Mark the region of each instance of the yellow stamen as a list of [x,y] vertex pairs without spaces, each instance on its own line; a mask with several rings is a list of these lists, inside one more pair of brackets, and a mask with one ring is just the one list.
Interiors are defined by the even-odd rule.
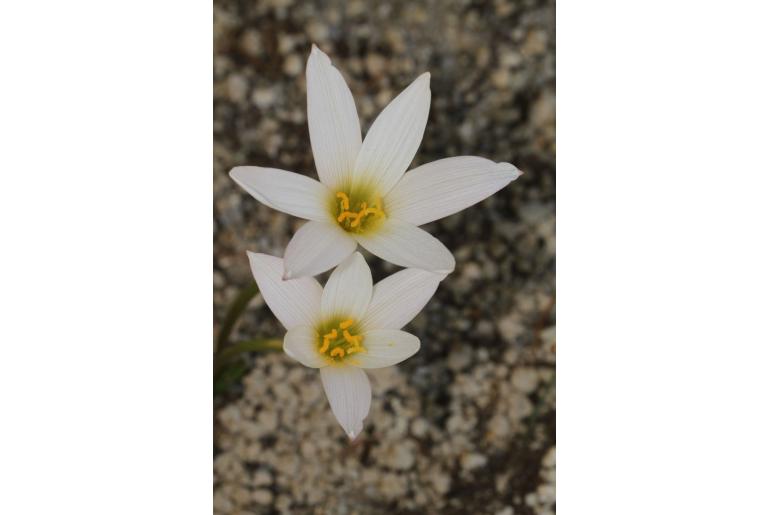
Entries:
[[382,204],[381,198],[378,196],[376,201],[370,205],[367,201],[358,202],[358,210],[351,210],[351,199],[344,191],[339,191],[334,195],[339,201],[339,213],[336,219],[338,223],[342,224],[347,230],[360,228],[368,216],[373,216],[377,218],[385,217],[385,214],[381,208]]
[[331,351],[330,356],[335,357],[335,356],[344,357],[345,355],[345,351],[339,347],[336,347]]
[[354,323],[352,319],[349,319],[344,321],[339,324],[340,329],[348,329]]
[[319,350],[320,353],[325,353],[328,349],[332,340],[336,339],[338,337],[338,333],[336,329],[331,329],[333,330],[323,336],[323,342],[322,346]]
[[343,336],[346,342],[354,346],[359,346],[360,344],[360,340],[363,338],[359,335],[353,336],[346,330],[343,330]]
[[346,212],[349,208],[349,197],[343,192],[337,192],[336,195],[337,198],[340,198],[341,202],[341,209]]
[[343,211],[337,218],[338,223],[339,222],[343,222],[345,219],[350,218],[355,218],[357,217],[357,213],[352,212],[348,211]]

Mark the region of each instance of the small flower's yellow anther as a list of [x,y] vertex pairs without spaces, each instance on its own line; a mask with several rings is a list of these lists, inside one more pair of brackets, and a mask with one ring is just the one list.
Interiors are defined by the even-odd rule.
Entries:
[[362,344],[364,339],[364,335],[356,334],[355,323],[354,319],[342,319],[341,321],[337,320],[325,326],[323,330],[319,331],[319,340],[318,352],[325,357],[330,364],[340,363],[352,354],[366,352],[365,348]]
[[322,346],[319,350],[320,353],[325,353],[328,349],[330,345],[332,340],[336,339],[338,337],[338,333],[336,329],[331,329],[333,330],[323,336],[323,341]]
[[359,345],[362,337],[359,335],[354,336],[350,334],[347,330],[343,330],[343,336],[346,342],[355,347]]

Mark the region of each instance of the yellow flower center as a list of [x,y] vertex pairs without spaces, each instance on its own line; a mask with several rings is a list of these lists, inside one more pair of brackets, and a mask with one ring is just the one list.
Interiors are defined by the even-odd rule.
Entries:
[[345,230],[349,232],[363,233],[370,230],[380,223],[386,217],[383,207],[382,199],[379,196],[371,195],[364,191],[338,191],[334,198],[332,213],[340,226]]
[[339,363],[351,355],[365,351],[363,344],[363,336],[357,333],[355,322],[351,319],[335,320],[323,325],[318,332],[319,335],[318,352],[329,361],[333,363]]

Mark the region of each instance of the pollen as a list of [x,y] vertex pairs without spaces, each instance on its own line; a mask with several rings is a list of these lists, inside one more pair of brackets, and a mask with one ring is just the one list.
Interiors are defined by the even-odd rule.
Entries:
[[338,224],[346,231],[359,233],[367,231],[380,221],[386,217],[383,207],[382,199],[378,196],[369,195],[362,192],[352,192],[349,194],[343,191],[339,191],[335,194],[333,206],[333,214]]
[[355,321],[351,319],[346,319],[340,320],[338,319],[323,325],[318,332],[319,336],[318,351],[324,357],[332,364],[342,363],[348,356],[366,351],[363,345],[364,336],[357,333]]

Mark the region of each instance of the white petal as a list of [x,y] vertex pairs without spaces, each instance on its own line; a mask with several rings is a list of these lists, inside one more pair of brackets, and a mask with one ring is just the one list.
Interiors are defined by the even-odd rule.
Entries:
[[380,224],[375,232],[368,234],[357,234],[356,238],[362,246],[382,259],[401,266],[419,268],[430,271],[445,274],[451,273],[455,266],[454,258],[448,249],[438,240],[425,231],[409,223],[390,218]]
[[319,182],[303,175],[278,169],[249,166],[234,167],[230,172],[231,178],[255,198],[264,204],[270,207],[300,218],[322,221],[331,219],[331,214],[328,205],[331,194],[325,186]]
[[373,285],[371,272],[364,258],[359,252],[355,252],[337,267],[330,276],[323,290],[321,305],[322,316],[326,319],[337,316],[361,320],[366,312],[372,296]]
[[406,173],[385,198],[385,204],[388,209],[388,215],[418,226],[458,212],[490,196],[520,176],[521,172],[514,166],[508,163],[497,163],[480,157],[470,156],[462,156],[443,159],[426,164]]
[[356,366],[363,368],[380,368],[394,365],[403,361],[415,354],[420,349],[420,342],[417,337],[404,331],[384,329],[380,330],[368,331],[364,334],[363,344],[365,352],[354,354]]
[[340,72],[332,65],[329,57],[313,45],[306,69],[307,84],[308,121],[311,144],[315,162],[321,181],[329,187],[335,189],[351,176],[361,144],[361,133],[359,120],[352,94]]
[[373,289],[372,297],[369,307],[362,323],[365,328],[376,329],[400,329],[412,320],[428,302],[435,292],[440,282],[447,276],[415,268],[408,268],[389,276],[376,284]]
[[318,353],[318,344],[319,340],[317,332],[313,327],[305,326],[299,326],[291,329],[287,332],[284,338],[283,348],[286,354],[308,367],[315,368],[320,368],[328,365],[327,361]]
[[312,221],[303,225],[292,238],[286,248],[284,256],[285,277],[290,278],[308,276],[313,276],[326,271],[340,263],[356,249],[356,241],[337,225],[330,223]]
[[429,112],[431,94],[429,89],[430,73],[424,73],[419,77],[390,103],[378,116],[367,133],[355,164],[356,180],[373,188],[378,193],[383,196],[397,183],[413,159],[422,139]]
[[251,269],[260,291],[266,303],[274,314],[287,330],[299,326],[313,326],[319,321],[322,291],[321,286],[314,278],[308,277],[284,281],[282,277],[284,266],[282,259],[268,255],[248,252]]
[[328,366],[320,369],[320,373],[324,389],[330,404],[332,411],[345,432],[351,440],[357,436],[363,428],[363,420],[368,415],[371,402],[371,387],[365,372],[355,367]]

